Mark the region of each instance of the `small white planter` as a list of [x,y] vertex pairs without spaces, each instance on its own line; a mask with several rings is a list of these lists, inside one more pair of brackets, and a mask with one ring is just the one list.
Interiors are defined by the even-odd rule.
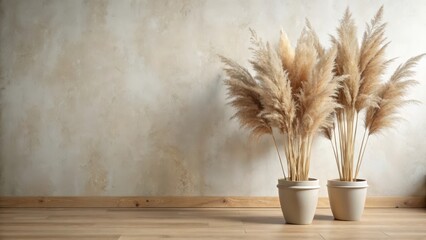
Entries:
[[329,180],[327,185],[330,204],[331,208],[334,218],[339,220],[354,221],[358,221],[361,217],[364,209],[367,192],[367,181],[364,179],[357,179],[357,181],[351,182],[341,181],[338,179],[332,179],[334,180]]
[[311,224],[313,220],[318,201],[318,192],[320,187],[318,179],[310,178],[309,181],[289,181],[285,179],[279,179],[278,184],[280,204],[286,223],[297,224]]

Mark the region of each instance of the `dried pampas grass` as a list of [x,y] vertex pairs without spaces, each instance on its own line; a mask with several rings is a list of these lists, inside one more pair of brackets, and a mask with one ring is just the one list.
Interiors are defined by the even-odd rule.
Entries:
[[[385,59],[385,51],[389,44],[384,36],[386,24],[382,22],[383,8],[382,6],[367,26],[360,47],[356,35],[356,27],[348,9],[346,11],[337,30],[338,38],[332,38],[332,42],[337,46],[336,69],[335,74],[342,77],[346,76],[339,91],[337,102],[341,107],[337,109],[334,118],[334,123],[328,128],[324,129],[325,135],[331,142],[339,172],[340,180],[345,181],[355,181],[358,176],[366,146],[370,135],[376,134],[385,128],[390,127],[397,117],[396,114],[398,109],[405,104],[411,102],[403,99],[409,86],[416,84],[415,80],[410,79],[414,74],[413,68],[423,55],[409,59],[405,64],[399,66],[387,82],[381,83],[381,78],[387,66],[394,59]],[[354,165],[355,151],[355,144],[359,114],[362,110],[366,110],[365,119],[365,129],[358,155],[356,166]]]
[[[257,137],[266,134],[272,135],[275,145],[276,143],[272,129],[277,128],[284,138],[284,150],[287,162],[288,180],[299,181],[309,180],[310,156],[313,137],[319,130],[324,128],[329,129],[333,123],[330,117],[338,106],[335,100],[342,77],[335,77],[333,71],[337,48],[326,50],[320,45],[317,36],[307,21],[307,26],[303,31],[297,42],[296,48],[292,47],[284,31],[281,32],[278,50],[271,47],[269,43],[265,43],[252,31],[252,45],[253,57],[250,62],[256,74],[253,78],[248,70],[231,60],[221,56],[222,62],[226,65],[225,70],[228,77],[225,81],[230,99],[230,103],[237,111],[234,116],[239,120],[241,126],[251,129],[252,136]],[[283,168],[284,177],[287,177]]]
[[[264,42],[252,31],[252,45],[253,57],[250,62],[256,74],[252,76],[248,70],[228,58],[220,57],[226,66],[225,71],[228,77],[225,81],[227,86],[230,103],[237,111],[233,117],[238,119],[242,127],[250,129],[253,138],[271,134],[277,151],[285,178],[294,181],[308,180],[312,140],[315,134],[320,131],[330,140],[341,181],[356,181],[369,137],[391,126],[397,118],[397,109],[406,104],[412,102],[404,99],[407,89],[418,82],[410,78],[414,75],[413,68],[424,55],[414,57],[398,67],[388,81],[382,83],[381,78],[387,67],[394,59],[386,60],[385,51],[389,44],[384,36],[386,24],[382,22],[383,6],[367,25],[360,45],[357,38],[357,29],[349,9],[346,10],[337,30],[337,36],[332,38],[333,47],[327,50],[322,46],[310,23],[306,20],[306,26],[298,40],[295,49],[291,44],[285,32],[281,31],[278,49],[273,49],[269,44]],[[286,156],[288,177],[286,176],[274,135],[273,129],[278,129],[284,138],[284,151]],[[355,145],[361,110],[365,112],[365,129],[355,164]]]

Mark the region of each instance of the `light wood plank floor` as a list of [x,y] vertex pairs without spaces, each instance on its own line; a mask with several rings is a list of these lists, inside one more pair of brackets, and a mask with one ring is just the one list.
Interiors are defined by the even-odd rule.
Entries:
[[362,221],[354,222],[334,221],[330,209],[318,209],[313,224],[302,226],[285,224],[279,208],[245,209],[133,209],[65,208],[0,208],[0,239],[101,239],[105,240],[112,239],[126,240],[171,238],[178,239],[324,239],[426,239],[426,209],[391,208],[375,209],[366,209]]

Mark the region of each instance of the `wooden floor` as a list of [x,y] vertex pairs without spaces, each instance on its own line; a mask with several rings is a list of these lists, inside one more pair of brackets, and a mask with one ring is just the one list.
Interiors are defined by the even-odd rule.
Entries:
[[400,208],[366,209],[362,220],[358,222],[333,221],[330,209],[318,209],[313,224],[301,226],[285,224],[280,208],[244,209],[138,209],[68,208],[0,208],[0,239],[101,239],[105,240],[112,239],[128,240],[141,239],[159,239],[163,238],[182,239],[325,239],[426,239],[426,209],[420,208]]

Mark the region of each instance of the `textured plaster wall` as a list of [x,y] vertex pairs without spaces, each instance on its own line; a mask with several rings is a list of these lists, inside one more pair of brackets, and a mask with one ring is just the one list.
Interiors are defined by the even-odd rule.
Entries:
[[[10,0],[0,2],[0,90],[1,104],[0,127],[0,195],[156,195],[244,195],[251,196],[276,195],[276,182],[280,175],[279,164],[270,139],[265,138],[256,143],[248,141],[246,132],[239,129],[237,122],[228,119],[234,111],[226,103],[223,73],[216,54],[223,54],[247,65],[250,27],[265,39],[276,42],[280,28],[284,28],[294,43],[302,29],[305,17],[309,18],[323,41],[327,43],[348,3],[362,32],[364,25],[381,5],[385,5],[385,20],[389,22],[387,35],[392,42],[387,53],[389,57],[401,56],[392,67],[409,57],[426,51],[426,3],[422,1],[311,1],[222,1],[218,0],[168,1],[44,1],[38,0],[24,1]],[[424,195],[426,167],[426,109],[424,105],[406,107],[402,112],[408,121],[399,123],[397,130],[372,138],[366,152],[361,175],[370,181],[369,195]],[[326,196],[325,180],[338,176],[329,142],[317,137],[313,146],[311,175],[321,180],[321,195]],[[411,97],[426,103],[426,60],[422,60],[417,70],[421,84],[411,91]]]

